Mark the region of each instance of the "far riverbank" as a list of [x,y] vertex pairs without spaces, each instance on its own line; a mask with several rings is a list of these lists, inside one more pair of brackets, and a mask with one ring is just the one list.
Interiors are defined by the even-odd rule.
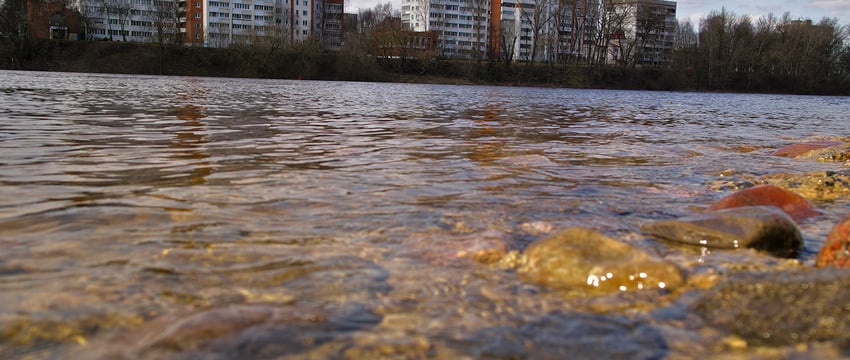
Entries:
[[350,56],[345,53],[327,52],[309,44],[291,48],[267,48],[251,47],[220,49],[105,41],[33,41],[16,55],[0,57],[0,69],[130,74],[322,80],[525,86],[612,89],[769,93],[835,95],[850,96],[850,77],[834,78],[828,82],[777,77],[760,82],[717,87],[703,84],[701,70],[691,68],[645,69],[614,66],[590,66],[570,64],[529,64],[515,61],[509,66],[503,62],[446,60],[442,59],[416,59],[383,61],[367,55]]

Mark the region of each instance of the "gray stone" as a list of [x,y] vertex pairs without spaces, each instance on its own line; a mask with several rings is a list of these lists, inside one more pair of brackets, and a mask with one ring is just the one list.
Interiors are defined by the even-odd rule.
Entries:
[[717,249],[727,249],[750,248],[762,250],[781,257],[795,257],[803,245],[802,234],[794,221],[780,209],[772,206],[753,206],[736,208],[704,213],[673,220],[663,220],[641,226],[642,231],[650,235],[664,240]]
[[743,338],[752,344],[774,346],[817,341],[850,341],[850,305],[846,302],[850,295],[850,272],[834,269],[824,269],[785,273],[737,273],[726,278],[696,301],[694,309],[706,322]]

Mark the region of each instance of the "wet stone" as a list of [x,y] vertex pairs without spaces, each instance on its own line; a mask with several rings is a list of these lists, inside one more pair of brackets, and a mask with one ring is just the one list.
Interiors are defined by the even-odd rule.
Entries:
[[850,161],[850,144],[843,144],[819,149],[815,149],[797,156],[797,158],[808,159],[820,162],[843,162]]
[[459,234],[452,232],[439,231],[415,234],[405,240],[405,248],[402,252],[408,256],[421,257],[436,265],[445,265],[465,261],[470,261],[483,264],[490,264],[497,263],[509,252],[513,245],[511,234],[495,230],[488,230],[466,234]]
[[819,267],[827,267],[846,268],[850,267],[850,216],[848,216],[832,228],[828,235],[824,245],[818,254],[816,265]]
[[696,301],[694,309],[707,323],[739,336],[751,344],[773,346],[819,341],[850,341],[850,307],[846,304],[850,295],[850,273],[837,269],[821,269],[796,272],[785,272],[737,273],[726,278]]
[[791,144],[780,148],[773,152],[772,154],[778,156],[795,158],[796,157],[801,157],[810,152],[846,144],[842,142],[829,140],[824,140],[822,141],[815,141]]
[[743,175],[735,179],[719,181],[711,184],[710,189],[717,191],[723,191],[733,189],[743,189],[758,185],[770,184],[795,193],[811,201],[821,201],[850,200],[850,173],[843,171],[822,171],[798,174],[789,174],[783,173],[766,175],[759,177]]
[[[388,293],[392,287],[386,282],[390,275],[389,271],[377,264],[369,260],[353,256],[337,256],[319,259],[309,264],[303,265],[296,269],[295,276],[288,274],[281,278],[280,286],[298,293],[300,299],[324,300],[335,301],[366,300]],[[323,284],[317,287],[316,284]]]
[[850,200],[850,173],[844,172],[825,171],[800,174],[774,174],[763,176],[760,181],[781,187],[795,192],[808,199],[820,201],[846,200]]
[[661,359],[665,357],[669,348],[661,332],[648,325],[642,325],[633,320],[620,316],[615,316],[553,312],[516,327],[499,327],[483,329],[473,333],[467,338],[454,340],[452,345],[474,358],[517,359]]
[[295,355],[332,341],[351,342],[350,333],[371,328],[381,322],[382,317],[362,304],[354,303],[345,303],[322,306],[303,305],[289,306],[248,305],[233,305],[205,310],[182,317],[171,315],[156,319],[124,337],[130,345],[123,348],[107,349],[93,349],[78,354],[85,358],[140,358],[272,358]]
[[652,289],[674,289],[683,283],[682,274],[676,266],[645,251],[629,244],[612,239],[592,230],[580,228],[570,228],[535,242],[526,249],[519,260],[518,274],[523,280],[543,286],[593,294],[599,294]]
[[774,206],[781,209],[796,221],[800,221],[810,217],[818,216],[820,213],[807,199],[795,193],[773,185],[759,185],[738,191],[718,201],[711,206],[707,211],[711,211],[750,206]]
[[644,225],[641,229],[647,234],[664,240],[715,249],[727,249],[750,248],[765,251],[780,257],[795,257],[803,245],[802,234],[792,219],[778,208],[770,206],[753,206],[728,209],[704,213],[673,220],[664,220]]

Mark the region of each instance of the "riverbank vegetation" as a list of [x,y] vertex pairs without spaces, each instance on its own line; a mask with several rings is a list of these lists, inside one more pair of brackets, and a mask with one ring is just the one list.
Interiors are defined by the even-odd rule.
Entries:
[[657,66],[642,66],[628,60],[612,63],[599,56],[538,62],[525,62],[502,55],[466,60],[447,59],[439,55],[439,51],[417,51],[409,46],[411,33],[402,29],[400,22],[385,21],[395,15],[388,3],[373,9],[361,10],[356,24],[349,25],[342,48],[337,51],[323,51],[317,43],[309,42],[288,45],[266,42],[223,49],[190,47],[165,43],[133,43],[106,41],[57,41],[32,39],[17,25],[6,1],[0,26],[0,68],[33,70],[207,76],[369,81],[422,82],[666,90],[757,92],[850,95],[850,26],[842,26],[837,19],[825,18],[816,22],[794,18],[787,13],[781,17],[770,15],[757,18],[734,14],[724,10],[712,12],[696,26],[688,21],[679,24],[675,30],[675,45]]

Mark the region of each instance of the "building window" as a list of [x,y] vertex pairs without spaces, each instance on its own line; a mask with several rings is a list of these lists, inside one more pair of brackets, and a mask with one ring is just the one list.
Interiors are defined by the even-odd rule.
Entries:
[[195,8],[201,8],[201,3],[197,1],[195,3]]
[[200,14],[201,15],[200,13],[195,13],[194,16],[196,19],[200,19],[201,18]]

